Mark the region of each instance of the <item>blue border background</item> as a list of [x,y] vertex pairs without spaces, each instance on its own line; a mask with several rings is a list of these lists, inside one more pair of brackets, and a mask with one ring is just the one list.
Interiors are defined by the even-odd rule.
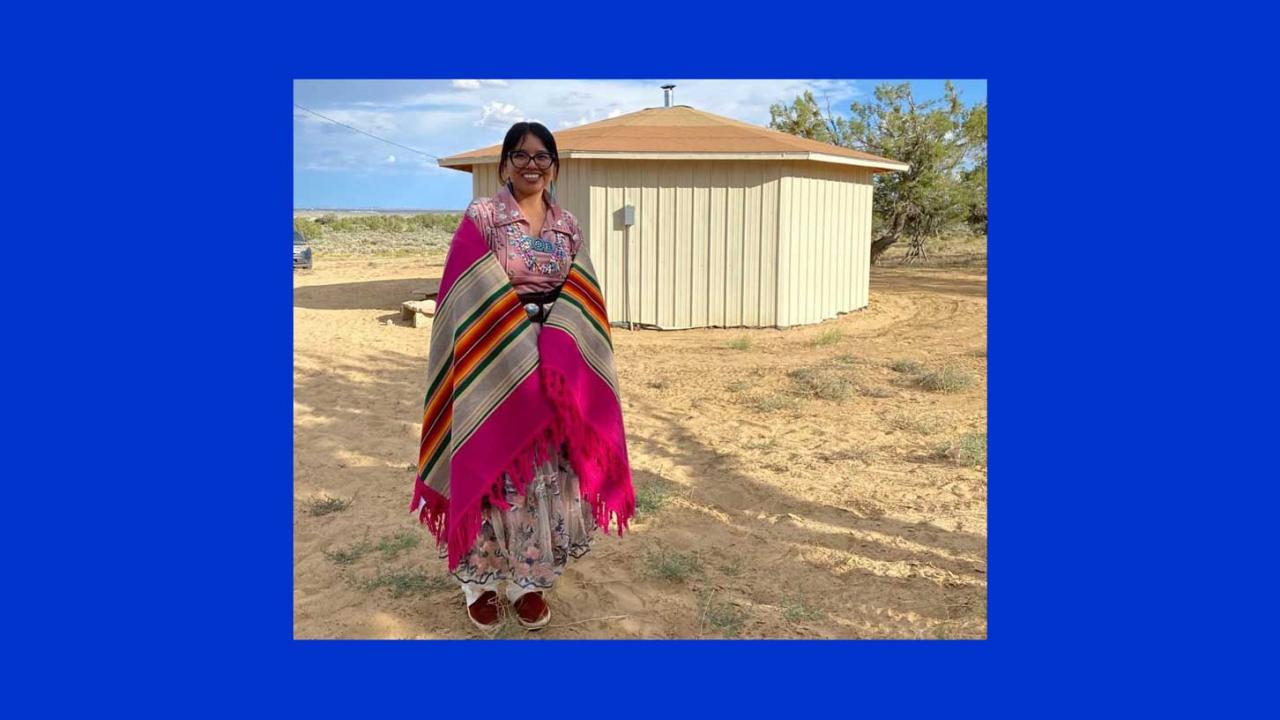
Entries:
[[[1187,168],[1187,154],[1233,153],[1232,112],[1249,118],[1247,83],[1210,67],[1211,60],[1256,64],[1268,47],[1259,17],[1220,18],[1192,12],[1040,7],[991,12],[951,5],[761,7],[505,5],[403,8],[308,3],[293,9],[258,3],[247,12],[229,5],[54,9],[44,18],[18,8],[4,31],[12,181],[4,296],[10,319],[10,394],[9,515],[12,684],[41,713],[59,709],[354,714],[469,712],[652,714],[658,706],[806,716],[882,714],[1130,714],[1240,706],[1265,668],[1219,638],[1270,632],[1246,553],[1264,542],[1268,487],[1229,497],[1213,481],[1243,475],[1271,427],[1219,416],[1214,392],[1241,392],[1270,408],[1271,384],[1211,373],[1215,353],[1245,328],[1242,318],[1198,299],[1265,303],[1266,276],[1231,289],[1203,261],[1205,243],[1249,232],[1240,216],[1270,208],[1264,167]],[[301,642],[292,640],[292,272],[279,259],[289,238],[293,78],[629,77],[970,77],[990,80],[990,640],[978,642]],[[1209,459],[1196,451],[1227,439],[1252,449]],[[1224,182],[1243,204],[1242,214],[1211,207]],[[1264,246],[1231,273],[1243,279],[1270,263]],[[1230,534],[1213,535],[1208,524],[1229,513]],[[1215,607],[1223,591],[1241,587],[1228,609]],[[544,698],[545,683],[568,696]]]

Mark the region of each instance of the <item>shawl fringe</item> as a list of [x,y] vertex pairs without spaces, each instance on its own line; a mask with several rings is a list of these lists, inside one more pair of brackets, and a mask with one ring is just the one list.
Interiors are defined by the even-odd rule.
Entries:
[[[567,446],[569,462],[579,477],[581,497],[590,504],[597,524],[606,534],[610,534],[610,523],[616,521],[618,537],[622,537],[635,513],[635,497],[629,475],[629,465],[624,454],[607,442],[585,422],[569,395],[563,375],[547,364],[540,364],[539,370],[544,389],[555,410],[554,420],[517,452],[493,481],[488,491],[468,508],[451,507],[450,499],[426,485],[421,476],[417,477],[410,511],[419,513],[419,522],[427,527],[440,545],[448,545],[449,570],[454,571],[473,545],[483,526],[483,499],[487,497],[492,506],[505,510],[511,509],[506,499],[504,476],[510,476],[518,494],[523,495],[534,477],[535,467],[558,457],[561,448]],[[613,483],[611,492],[608,478],[627,477],[627,482]]]
[[[555,423],[568,439],[568,452],[570,463],[578,475],[582,497],[590,503],[598,526],[608,535],[611,517],[616,520],[618,537],[622,537],[635,511],[635,497],[625,450],[614,446],[586,422],[578,410],[579,405],[569,396],[564,376],[554,367],[545,363],[540,365],[540,372],[545,390],[555,410]],[[606,482],[611,478],[618,479],[625,478],[625,482]]]

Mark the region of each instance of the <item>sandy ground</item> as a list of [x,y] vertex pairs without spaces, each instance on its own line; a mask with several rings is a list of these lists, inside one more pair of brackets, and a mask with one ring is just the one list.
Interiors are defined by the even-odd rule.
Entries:
[[[511,623],[490,638],[982,638],[986,636],[986,269],[980,268],[874,266],[870,307],[815,326],[778,330],[613,331],[634,480],[650,504],[625,537],[599,534],[591,553],[572,561],[548,599],[554,614],[550,627],[532,634]],[[315,270],[295,273],[295,636],[301,638],[486,638],[465,618],[462,593],[447,580],[429,535],[408,511],[423,397],[429,328],[413,329],[399,320],[399,305],[425,277],[439,277],[442,258],[318,259]],[[927,373],[944,369],[969,385],[950,391],[931,390]]]

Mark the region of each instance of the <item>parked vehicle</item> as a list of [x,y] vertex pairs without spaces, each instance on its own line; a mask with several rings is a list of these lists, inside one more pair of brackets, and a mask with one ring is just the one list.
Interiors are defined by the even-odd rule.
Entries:
[[295,270],[299,267],[310,270],[313,266],[313,251],[305,237],[295,229],[293,237],[293,266]]

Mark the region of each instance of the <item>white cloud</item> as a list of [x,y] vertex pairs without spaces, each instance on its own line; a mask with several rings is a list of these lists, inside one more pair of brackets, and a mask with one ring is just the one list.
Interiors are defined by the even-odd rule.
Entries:
[[384,161],[389,164],[394,164],[397,160],[395,155],[388,155]]
[[473,90],[483,87],[509,87],[508,81],[499,79],[460,79],[451,81],[451,86],[456,89]]
[[475,126],[488,127],[504,127],[526,119],[523,114],[514,104],[498,101],[489,101],[481,109],[481,118],[475,122]]
[[589,114],[580,116],[575,119],[567,119],[559,122],[559,127],[563,129],[582,125],[604,119],[609,119],[626,114],[621,108],[615,107],[606,114],[599,110],[592,110]]

